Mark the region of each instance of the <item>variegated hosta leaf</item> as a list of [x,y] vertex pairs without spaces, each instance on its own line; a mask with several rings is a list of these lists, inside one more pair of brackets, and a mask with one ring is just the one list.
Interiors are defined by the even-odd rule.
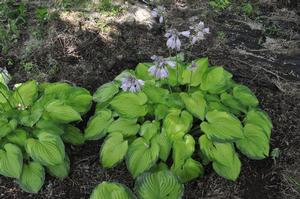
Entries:
[[202,122],[200,126],[202,131],[205,133],[210,140],[220,142],[231,142],[235,141],[244,137],[241,123],[238,118],[226,112],[222,112],[218,111],[214,110],[216,111],[211,111],[207,113],[206,118],[208,122]]
[[159,151],[159,158],[164,161],[167,161],[168,158],[171,150],[172,146],[165,132],[163,132],[156,135],[152,138],[152,142],[158,144],[160,148]]
[[199,140],[200,148],[201,152],[207,156],[213,163],[213,169],[221,176],[227,179],[232,180],[236,180],[239,175],[241,166],[241,163],[239,159],[238,155],[235,151],[233,144],[229,143],[224,143],[212,142],[212,141],[208,139],[206,135],[202,135]]
[[105,103],[114,97],[119,91],[119,83],[113,81],[102,85],[102,86],[98,88],[96,92],[94,93],[93,98],[94,101],[101,104]]
[[259,102],[258,101],[258,100],[252,91],[247,87],[243,85],[238,85],[233,88],[233,96],[240,101],[243,105],[253,107],[257,106]]
[[171,168],[171,169],[179,178],[182,183],[185,183],[194,179],[204,174],[204,169],[200,162],[197,161],[192,159],[193,158],[188,158],[180,165],[175,166],[174,164]]
[[92,97],[89,91],[83,88],[75,87],[73,87],[73,88],[69,90],[67,97],[65,101],[66,105],[68,105],[74,109],[77,112],[81,114],[83,114],[87,112],[90,108],[92,103]]
[[135,189],[140,199],[181,199],[183,195],[184,188],[177,178],[172,172],[165,170],[166,171],[162,171],[151,173],[145,173],[137,178],[135,186]]
[[25,143],[26,143],[27,137],[28,136],[26,131],[23,129],[17,129],[13,132],[15,133],[12,133],[6,136],[6,139],[11,143],[15,144],[20,147],[24,147]]
[[67,125],[65,128],[65,132],[62,136],[63,141],[67,143],[69,143],[75,145],[80,145],[84,144],[85,139],[84,138],[83,134],[81,133],[80,129],[77,128],[71,125]]
[[23,165],[23,157],[22,152],[19,147],[13,144],[8,143],[4,145],[3,149],[0,149],[0,174],[7,177],[15,178],[19,178],[21,174]]
[[60,137],[56,135],[50,134],[46,132],[42,132],[37,135],[38,139],[30,138],[26,141],[25,149],[32,159],[46,166],[53,166],[57,165],[62,164],[65,158],[65,150],[64,145]]
[[182,165],[189,157],[190,159],[195,150],[195,142],[194,137],[188,134],[183,137],[185,138],[178,139],[173,142],[173,155],[172,153],[174,165],[176,167]]
[[207,110],[207,104],[201,91],[197,91],[189,95],[188,93],[181,93],[180,95],[184,103],[187,110],[196,117],[202,120],[203,121],[205,117]]
[[147,121],[145,122],[144,122],[140,129],[139,134],[147,140],[151,140],[151,138],[158,134],[159,129],[160,127],[160,123],[156,121],[151,121],[153,122]]
[[3,137],[7,136],[9,134],[14,131],[17,126],[17,121],[13,119],[14,120],[10,120],[10,121],[5,118],[0,118],[0,140]]
[[175,111],[168,114],[164,120],[163,127],[168,137],[171,141],[173,141],[179,138],[182,138],[190,129],[192,125],[193,119],[192,115],[190,114],[186,111],[182,111],[182,113],[180,110],[176,111]]
[[124,140],[123,136],[121,133],[115,132],[117,133],[112,133],[108,135],[100,151],[100,159],[101,163],[104,168],[110,168],[114,166],[124,159],[128,149],[128,141]]
[[247,113],[247,110],[245,106],[241,103],[240,102],[239,100],[235,98],[231,95],[225,92],[221,94],[221,102],[226,106],[230,108],[229,111],[235,114],[239,114],[241,112],[245,113],[246,111]]
[[90,119],[85,130],[84,135],[85,139],[90,140],[96,140],[100,139],[106,135],[107,131],[107,129],[109,126],[113,121],[112,116],[112,112],[109,110],[101,110],[95,115],[91,118]]
[[263,128],[264,131],[268,138],[270,138],[271,134],[271,130],[273,127],[271,120],[267,114],[263,111],[255,109],[251,109],[246,115],[246,119],[245,117],[244,122],[246,124],[253,124],[262,128]]
[[37,193],[40,190],[44,183],[45,175],[44,169],[42,165],[40,163],[36,162],[31,162],[28,164],[24,164],[22,173],[20,179],[19,178],[18,183],[21,187],[21,188],[27,192],[33,193]]
[[104,181],[95,188],[92,193],[90,197],[90,199],[136,199],[136,198],[132,192],[125,186],[121,184],[117,183],[112,183]]
[[244,128],[244,132],[245,138],[242,139],[237,141],[236,144],[237,148],[245,155],[249,158],[251,159],[255,159],[260,160],[258,159],[263,159],[269,155],[269,140],[263,129],[261,127],[251,124],[246,124]]
[[191,70],[187,70],[183,71],[182,78],[183,76],[183,84],[189,84],[192,86],[197,86],[201,83],[203,76],[206,71],[208,67],[208,58],[201,58],[194,61],[195,65],[196,63],[196,68],[195,68]]
[[33,102],[37,99],[38,95],[38,86],[36,82],[37,81],[29,81],[24,83],[23,83],[18,86],[13,93],[12,98],[13,96],[13,100],[16,106],[24,106],[26,107],[33,104]]
[[51,166],[47,166],[47,170],[50,175],[58,178],[63,179],[67,177],[69,173],[70,169],[70,161],[68,155],[66,155],[64,160],[63,163],[57,165]]
[[46,111],[48,116],[53,120],[54,120],[60,123],[68,123],[81,120],[81,117],[79,113],[70,106],[69,105],[65,105],[63,102],[58,100],[53,100],[55,101],[50,102],[45,108]]
[[158,103],[162,104],[166,103],[166,99],[169,94],[169,91],[166,89],[149,84],[146,83],[143,87],[142,89],[143,91],[147,96],[150,102],[154,103]]
[[114,97],[110,103],[111,107],[121,116],[127,118],[135,118],[139,117],[144,116],[147,114],[147,108],[146,104],[147,100],[147,96],[142,92],[136,93],[123,92]]
[[160,148],[158,144],[154,142],[150,142],[141,137],[135,140],[130,144],[126,157],[126,161],[127,167],[130,172],[135,179],[138,175],[139,175],[148,170],[155,164],[158,159],[159,155],[159,150]]
[[64,128],[63,124],[60,124],[54,121],[48,120],[43,120],[43,119],[41,120],[34,126],[38,129],[42,131],[48,131],[46,132],[54,135],[58,135],[60,136],[64,134],[65,132],[64,133]]
[[141,125],[137,124],[137,119],[132,119],[120,118],[117,120],[113,121],[110,125],[107,130],[109,133],[114,132],[118,132],[122,133],[123,136],[128,137],[136,135],[140,128],[140,126]]

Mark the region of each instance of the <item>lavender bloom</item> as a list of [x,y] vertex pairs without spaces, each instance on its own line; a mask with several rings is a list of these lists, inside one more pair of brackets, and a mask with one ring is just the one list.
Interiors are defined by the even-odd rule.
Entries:
[[191,43],[194,44],[198,41],[200,40],[204,40],[205,38],[205,34],[209,34],[210,33],[209,28],[205,28],[204,22],[200,21],[199,23],[195,25],[190,27],[191,31],[192,29],[194,33],[195,34],[191,35],[192,40]]
[[151,13],[152,17],[156,18],[159,17],[159,23],[163,23],[164,19],[164,18],[166,11],[165,7],[161,6],[158,6],[158,7],[152,10]]
[[121,80],[121,87],[123,91],[136,92],[140,91],[142,86],[144,85],[144,81],[142,80],[136,79],[136,78],[132,76],[129,76]]
[[154,55],[150,58],[154,61],[154,65],[149,68],[148,71],[149,72],[154,76],[159,79],[164,79],[162,78],[168,77],[169,74],[167,68],[168,66],[172,68],[174,68],[176,66],[176,62],[174,61],[169,60],[162,58],[164,57]]
[[170,31],[169,29],[165,35],[165,37],[167,37],[168,38],[167,43],[167,47],[171,49],[177,49],[175,50],[179,51],[181,47],[181,42],[179,38],[179,36],[189,37],[190,35],[190,31],[187,31],[179,32],[175,29],[170,29]]
[[166,59],[162,58],[164,57],[154,55],[150,57],[152,58],[151,59],[155,62],[154,63],[160,67],[164,66],[168,66],[167,65],[171,67],[172,68],[174,68],[176,66],[176,62],[174,61],[173,61]]

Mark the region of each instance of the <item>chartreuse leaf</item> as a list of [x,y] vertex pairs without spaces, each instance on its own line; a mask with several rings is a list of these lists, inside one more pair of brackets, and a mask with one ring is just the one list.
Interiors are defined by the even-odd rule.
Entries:
[[147,96],[149,101],[153,103],[159,103],[163,104],[166,103],[166,98],[168,97],[169,93],[170,92],[166,89],[159,87],[156,86],[152,84],[148,83],[146,83],[143,87],[142,89],[143,91]]
[[195,141],[192,135],[187,134],[183,137],[185,138],[176,139],[173,143],[173,151],[172,155],[173,159],[173,167],[176,167],[174,168],[181,166],[187,159],[191,157],[194,152],[195,148]]
[[15,129],[17,125],[17,124],[16,120],[11,120],[9,121],[8,119],[4,118],[0,118],[0,140],[3,137],[7,136],[10,133],[15,130]]
[[114,97],[119,91],[119,83],[113,81],[105,84],[104,84],[100,87],[97,90],[94,94],[93,96],[93,100],[98,103],[102,104],[108,101]]
[[225,91],[230,87],[230,83],[232,76],[233,75],[222,68],[224,67],[211,67],[204,73],[201,84],[201,89],[210,93],[215,94],[221,93]]
[[167,105],[163,104],[157,104],[155,107],[154,113],[156,121],[157,120],[161,120],[165,118],[168,113],[169,109]]
[[152,138],[152,142],[158,144],[160,148],[159,151],[159,158],[164,161],[168,161],[166,160],[168,159],[172,146],[165,132],[163,132],[161,133],[157,134]]
[[173,93],[169,95],[168,94],[166,105],[167,103],[167,106],[171,108],[182,109],[186,106],[185,105],[182,100],[180,96],[180,93]]
[[42,83],[40,87],[44,92],[45,95],[51,95],[53,94],[61,99],[62,98],[64,98],[66,94],[72,87],[70,84],[66,83],[58,82],[54,82],[56,83]]
[[120,115],[127,118],[135,118],[139,117],[144,116],[147,114],[147,108],[146,104],[147,100],[147,96],[142,92],[136,93],[122,92],[113,98],[110,104],[115,111]]
[[194,61],[195,65],[196,63],[196,68],[192,69],[194,70],[189,70],[187,69],[183,71],[182,76],[182,83],[185,84],[189,84],[192,86],[197,86],[200,84],[204,74],[208,67],[208,58],[201,58]]
[[69,173],[70,169],[70,161],[68,156],[66,154],[64,161],[60,164],[52,166],[47,166],[47,170],[51,176],[57,177],[61,179],[63,179],[67,177]]
[[45,107],[45,109],[48,115],[51,119],[56,121],[60,123],[68,123],[76,121],[81,120],[81,117],[79,113],[70,106],[69,105],[65,105],[62,101],[56,100],[55,100],[51,102]]
[[49,120],[45,120],[41,119],[40,122],[39,120],[35,127],[40,130],[44,130],[51,134],[56,135],[63,135],[64,133],[64,129],[62,124],[58,124],[57,122]]
[[6,139],[11,143],[18,145],[20,147],[24,147],[25,143],[27,139],[27,132],[25,130],[21,129],[17,129],[13,132],[15,133],[12,133],[6,136]]
[[130,172],[135,179],[138,175],[139,175],[148,170],[155,164],[158,159],[159,155],[159,150],[160,148],[158,144],[154,142],[150,142],[141,137],[135,140],[130,144],[126,158],[126,161],[127,167]]
[[229,111],[235,114],[239,114],[239,112],[245,112],[243,113],[247,112],[246,106],[245,108],[244,105],[240,103],[240,101],[235,98],[231,95],[225,92],[221,94],[221,102],[225,105],[230,108]]
[[105,110],[98,111],[98,113],[90,119],[85,130],[84,137],[88,140],[95,140],[100,139],[106,135],[107,131],[107,129],[109,126],[113,121],[112,116],[112,112],[109,110],[105,109]]
[[247,113],[245,118],[244,121],[245,124],[253,124],[258,126],[262,128],[263,128],[264,131],[268,138],[270,138],[271,134],[271,130],[273,127],[271,120],[267,114],[263,111],[255,109],[252,109]]
[[138,195],[138,198],[143,199],[178,199],[182,198],[184,189],[183,185],[181,184],[177,178],[172,172],[166,170],[152,173],[145,173],[137,178],[135,185],[135,189]]
[[31,138],[27,139],[25,147],[26,151],[34,161],[36,161],[46,166],[54,166],[63,163],[63,162],[65,158],[65,150],[64,145],[60,137],[56,135],[50,134],[46,132],[41,132],[37,135],[38,139]]
[[38,86],[36,82],[37,81],[27,81],[27,82],[20,84],[14,91],[12,96],[16,106],[20,106],[19,105],[27,107],[27,106],[32,105],[35,100],[37,99],[38,95]]
[[101,163],[104,168],[111,168],[123,160],[127,152],[128,148],[128,141],[124,140],[123,135],[120,133],[116,132],[108,135],[100,151],[100,159]]
[[141,125],[137,124],[137,119],[130,119],[124,118],[120,118],[111,123],[107,130],[107,131],[111,133],[112,132],[119,132],[123,134],[123,136],[127,137],[136,135],[140,128],[140,126]]
[[2,83],[0,81],[0,103],[2,104],[7,103],[7,102],[10,97],[10,92],[7,86],[6,86]]
[[85,138],[84,140],[84,136],[79,129],[71,125],[67,125],[64,132],[65,132],[62,136],[63,141],[67,143],[69,143],[75,145],[80,145],[84,144]]
[[90,197],[90,199],[136,199],[136,197],[134,195],[128,188],[121,184],[117,183],[112,183],[104,181],[95,188],[92,193]]
[[237,141],[236,144],[237,148],[245,155],[249,158],[251,159],[255,159],[260,160],[258,159],[263,159],[269,155],[269,140],[263,129],[261,127],[248,123],[250,124],[246,124],[244,128],[244,132],[245,138],[242,139]]
[[197,161],[192,159],[193,158],[187,158],[181,165],[177,165],[175,168],[174,164],[171,168],[172,172],[177,175],[182,183],[185,183],[194,179],[204,174],[204,169],[200,162]]
[[193,120],[193,116],[186,111],[184,111],[176,110],[176,111],[169,113],[164,120],[163,127],[169,139],[172,141],[176,140],[177,138],[181,138],[190,130]]
[[92,101],[92,97],[89,91],[83,88],[77,87],[72,87],[67,93],[67,97],[65,101],[67,106],[68,105],[71,106],[75,111],[81,114],[83,114],[87,112],[90,109]]
[[24,164],[22,174],[19,180],[18,179],[18,183],[21,187],[23,189],[28,192],[32,193],[36,193],[40,190],[44,183],[45,176],[45,172],[43,167],[40,163],[36,162],[31,162],[27,164]]
[[235,141],[244,137],[241,123],[238,118],[226,112],[214,111],[209,111],[206,116],[207,122],[202,122],[200,125],[201,129],[207,136],[210,140],[220,142],[231,142]]
[[197,91],[191,94],[185,93],[181,93],[180,95],[184,103],[187,110],[196,117],[202,120],[204,120],[207,110],[207,104],[201,91]]
[[0,174],[7,177],[16,178],[18,179],[20,176],[22,171],[23,163],[23,157],[22,152],[19,147],[13,144],[8,143],[4,145],[3,149],[0,149]]
[[247,87],[243,85],[238,85],[233,88],[233,96],[240,101],[243,105],[253,107],[257,106],[259,102],[258,101],[258,100],[252,91]]
[[149,140],[157,134],[158,134],[159,129],[160,127],[160,123],[156,121],[151,121],[153,122],[147,121],[145,122],[144,122],[140,129],[139,134],[147,140],[149,141]]
[[233,144],[229,143],[224,143],[212,142],[212,141],[208,139],[206,135],[202,135],[199,139],[199,143],[201,152],[207,158],[213,162],[213,169],[221,176],[227,179],[232,180],[236,180],[240,172],[241,163],[237,154],[234,149]]
[[20,120],[20,124],[21,124],[28,127],[32,127],[38,122],[42,115],[44,110],[44,106],[43,108],[40,104],[41,103],[35,102],[31,109],[27,110],[20,111],[19,116]]
[[148,70],[151,65],[154,65],[151,63],[140,63],[136,66],[135,73],[137,78],[140,79],[145,80],[149,80],[153,79],[153,77],[149,72]]

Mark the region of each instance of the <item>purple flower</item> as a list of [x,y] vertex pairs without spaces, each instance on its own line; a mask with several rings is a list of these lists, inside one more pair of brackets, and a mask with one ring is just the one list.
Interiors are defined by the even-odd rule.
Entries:
[[122,79],[121,82],[121,87],[123,91],[136,92],[140,91],[142,86],[144,85],[144,81],[142,80],[136,79],[136,78],[132,76],[128,76],[128,77]]
[[181,47],[181,42],[179,38],[179,36],[189,37],[190,35],[190,31],[187,31],[179,32],[175,29],[170,29],[166,32],[165,37],[167,37],[168,38],[167,43],[167,47],[171,49],[177,49],[175,50],[179,51]]
[[163,23],[166,12],[166,11],[165,7],[161,6],[158,6],[158,7],[152,10],[151,13],[152,17],[156,18],[159,17],[159,23]]
[[160,56],[153,55],[152,57],[151,55],[151,59],[155,62],[154,63],[160,67],[163,66],[171,66],[169,67],[174,68],[176,66],[176,62],[174,61],[169,60],[164,58]]
[[160,56],[152,55],[151,58],[154,62],[154,65],[149,68],[148,71],[149,72],[154,76],[159,79],[164,79],[162,78],[168,77],[169,74],[167,68],[168,66],[172,68],[174,68],[176,66],[176,62],[174,61],[169,60],[164,58]]
[[209,28],[205,28],[204,22],[200,21],[199,23],[195,25],[190,27],[191,30],[193,30],[193,34],[191,35],[191,39],[192,39],[191,43],[194,44],[198,41],[200,40],[204,40],[205,38],[205,34],[209,34],[210,33]]

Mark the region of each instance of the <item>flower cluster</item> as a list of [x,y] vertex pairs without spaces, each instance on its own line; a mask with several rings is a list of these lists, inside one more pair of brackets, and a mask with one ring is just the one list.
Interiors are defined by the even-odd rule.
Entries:
[[157,18],[159,18],[159,22],[162,23],[164,22],[164,18],[166,13],[166,11],[165,7],[161,6],[156,7],[158,8],[153,9],[151,13],[152,17]]
[[187,39],[190,35],[190,31],[184,31],[180,32],[175,29],[170,29],[166,32],[165,37],[167,37],[168,38],[167,43],[167,47],[171,49],[177,49],[175,50],[179,51],[181,47],[181,42],[179,37],[182,36],[187,37]]
[[128,76],[128,77],[122,79],[121,82],[121,87],[123,91],[136,92],[140,91],[143,85],[144,85],[144,81],[142,80],[136,79],[136,78],[132,76]]
[[174,61],[169,60],[162,58],[164,57],[154,55],[150,58],[154,61],[154,65],[149,68],[148,71],[154,76],[159,79],[162,79],[168,76],[168,72],[167,67],[168,66],[172,68],[174,68],[176,66],[176,62]]
[[200,21],[197,25],[196,23],[195,25],[190,27],[191,31],[192,29],[193,34],[191,34],[191,43],[192,45],[196,43],[196,42],[200,40],[204,40],[205,38],[204,36],[207,34],[211,33],[210,32],[208,26],[206,29],[204,23],[205,22]]

